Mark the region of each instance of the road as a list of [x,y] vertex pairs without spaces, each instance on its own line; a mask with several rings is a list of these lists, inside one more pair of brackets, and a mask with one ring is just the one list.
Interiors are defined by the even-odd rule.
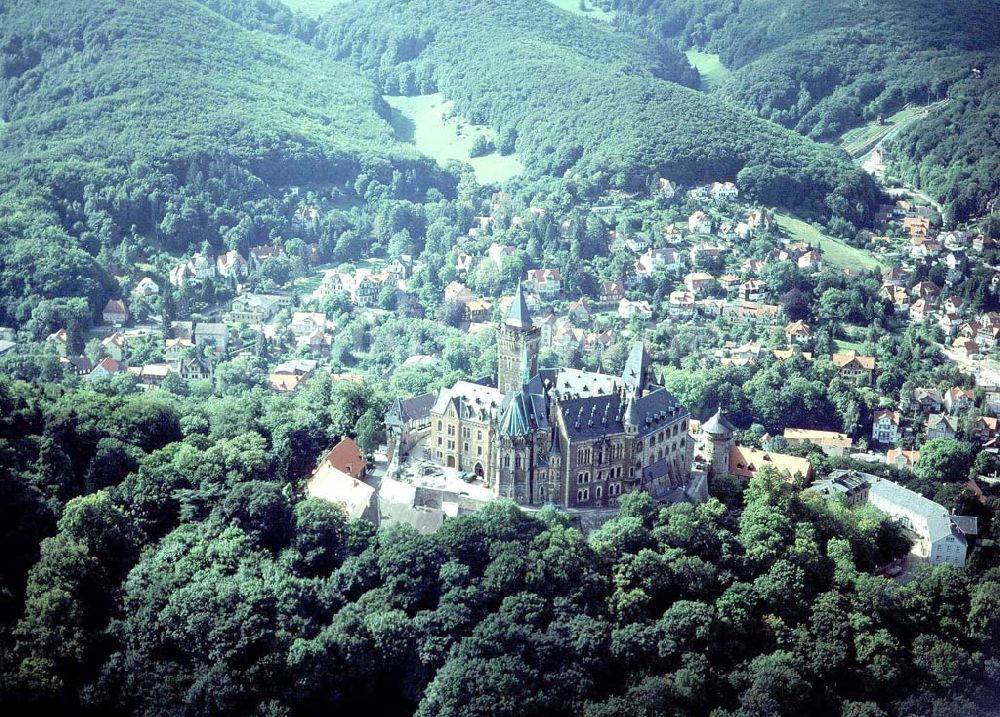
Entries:
[[866,153],[858,157],[853,160],[856,164],[861,165],[865,163],[875,151],[882,147],[884,143],[894,138],[916,121],[922,119],[935,110],[939,109],[947,104],[951,100],[945,99],[927,106],[924,111],[911,117],[897,125],[890,130]]

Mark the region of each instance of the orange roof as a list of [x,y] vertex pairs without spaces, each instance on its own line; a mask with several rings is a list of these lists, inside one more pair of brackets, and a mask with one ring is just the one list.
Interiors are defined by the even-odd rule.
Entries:
[[868,356],[860,356],[854,351],[849,351],[844,353],[836,353],[832,355],[832,361],[837,368],[844,368],[856,362],[859,367],[865,370],[872,371],[875,369],[875,358]]
[[734,475],[749,478],[755,475],[762,467],[770,465],[777,469],[787,480],[791,480],[799,473],[807,482],[811,480],[813,472],[812,465],[808,459],[782,454],[756,450],[747,447],[734,445],[730,448],[729,463],[730,472]]
[[366,463],[355,441],[348,437],[343,437],[323,458],[320,465],[329,465],[355,478],[361,477],[366,469]]
[[892,449],[887,452],[887,464],[894,464],[900,462],[908,466],[914,465],[919,458],[921,452],[917,451],[898,449]]

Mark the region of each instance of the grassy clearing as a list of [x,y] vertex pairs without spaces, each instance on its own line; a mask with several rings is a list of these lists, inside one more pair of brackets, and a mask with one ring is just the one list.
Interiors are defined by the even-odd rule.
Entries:
[[283,0],[284,4],[294,10],[297,10],[313,18],[317,18],[335,6],[351,1],[349,0]]
[[614,14],[604,10],[594,4],[593,0],[584,0],[584,7],[581,7],[581,0],[546,0],[551,4],[565,11],[599,20],[607,22],[612,22]]
[[864,354],[863,348],[861,343],[839,339],[835,339],[834,342],[838,351],[843,352],[855,351],[859,354]]
[[501,182],[521,172],[523,167],[515,155],[502,156],[495,152],[483,157],[469,158],[469,152],[476,138],[482,135],[495,142],[496,136],[491,128],[472,124],[460,117],[452,115],[452,103],[444,99],[440,92],[435,94],[410,97],[388,96],[384,98],[393,110],[390,119],[397,138],[401,141],[412,144],[420,151],[432,157],[442,165],[450,160],[458,160],[471,164],[480,183]]
[[860,269],[869,269],[884,268],[884,265],[868,252],[851,246],[843,241],[824,234],[811,225],[787,214],[779,213],[774,216],[782,231],[794,240],[806,242],[821,248],[824,255],[825,262],[837,268]]
[[699,71],[705,89],[710,90],[714,89],[728,79],[731,73],[722,63],[718,54],[708,53],[690,49],[685,53],[690,64]]
[[848,131],[842,135],[837,144],[853,157],[857,157],[866,153],[877,143],[899,125],[910,120],[924,112],[924,108],[918,106],[910,105],[902,110],[884,119],[882,125],[875,121]]

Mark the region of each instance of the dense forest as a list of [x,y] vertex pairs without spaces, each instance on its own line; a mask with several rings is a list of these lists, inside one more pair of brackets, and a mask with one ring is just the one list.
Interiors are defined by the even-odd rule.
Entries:
[[203,245],[242,250],[272,238],[268,221],[289,186],[321,182],[352,198],[377,183],[398,197],[422,198],[429,187],[452,193],[455,182],[430,160],[395,142],[380,98],[372,84],[345,65],[328,60],[301,42],[248,31],[192,0],[129,3],[64,1],[51,3],[17,2],[0,4],[0,115],[0,203],[4,207],[0,236],[0,324],[36,324],[40,333],[70,322],[88,321],[114,292],[109,259],[97,264],[92,257],[112,254],[125,243],[145,246],[148,251],[180,251]]
[[693,82],[692,69],[675,49],[561,11],[545,3],[517,0],[500,4],[484,1],[363,0],[340,5],[320,22],[314,43],[355,64],[388,94],[414,94],[441,90],[470,121],[491,124],[532,170],[559,176],[568,171],[602,175],[611,186],[630,190],[645,186],[652,175],[685,182],[737,179],[750,195],[765,203],[782,204],[826,218],[835,215],[856,223],[866,220],[876,198],[875,186],[840,154],[680,84]]
[[104,382],[94,390],[61,390],[0,380],[0,514],[6,546],[1,562],[0,697],[7,715],[47,709],[66,714],[326,714],[330,711],[433,715],[705,715],[800,715],[806,707],[815,715],[987,714],[976,691],[1000,633],[1000,575],[982,565],[934,568],[904,587],[867,573],[869,566],[905,549],[906,540],[884,516],[789,493],[767,468],[746,487],[720,483],[709,503],[658,508],[643,493],[626,497],[620,516],[586,539],[550,508],[530,516],[500,501],[476,515],[450,520],[433,536],[347,521],[333,505],[301,497],[302,479],[329,438],[363,420],[371,390],[317,380],[292,400],[232,384],[221,394],[136,393],[125,381]]
[[718,92],[759,115],[816,139],[832,140],[850,128],[899,110],[908,103],[925,104],[951,97],[950,104],[906,130],[894,145],[906,177],[917,181],[944,201],[956,219],[963,220],[985,213],[988,202],[1000,192],[1000,147],[990,133],[998,109],[996,68],[1000,47],[996,28],[1000,20],[1000,5],[990,0],[930,0],[877,2],[873,0],[770,0],[750,2],[735,0],[606,0],[599,4],[620,11],[619,22],[625,27],[655,27],[660,39],[672,39],[682,47],[700,47],[716,53],[733,74]]

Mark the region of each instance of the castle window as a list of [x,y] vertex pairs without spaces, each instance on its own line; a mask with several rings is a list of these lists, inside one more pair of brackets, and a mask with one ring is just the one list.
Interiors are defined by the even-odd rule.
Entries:
[[589,489],[583,489],[578,491],[578,501],[585,501],[589,500]]
[[516,456],[515,459],[515,468],[520,469],[522,466],[521,456]]
[[477,452],[476,450],[477,456],[481,456],[482,454],[482,448],[481,446],[477,446]]
[[538,495],[539,499],[544,500],[545,496],[545,490],[544,486],[540,486],[538,490]]
[[443,425],[441,420],[438,420],[437,423],[437,428],[439,431],[442,430]]
[[480,430],[478,431],[477,432],[477,440],[482,440],[482,431]]
[[510,467],[510,457],[508,456],[504,456],[502,461],[503,465],[506,469]]
[[603,487],[599,486],[596,489],[596,498],[601,500],[602,496],[602,488]]
[[450,450],[454,450],[455,448],[455,441],[449,439],[448,444],[448,449]]
[[468,452],[469,450],[469,443],[467,442],[466,441],[463,445],[463,450],[464,452]]
[[449,425],[448,428],[448,435],[450,436],[454,436],[455,434],[455,426],[453,425]]

